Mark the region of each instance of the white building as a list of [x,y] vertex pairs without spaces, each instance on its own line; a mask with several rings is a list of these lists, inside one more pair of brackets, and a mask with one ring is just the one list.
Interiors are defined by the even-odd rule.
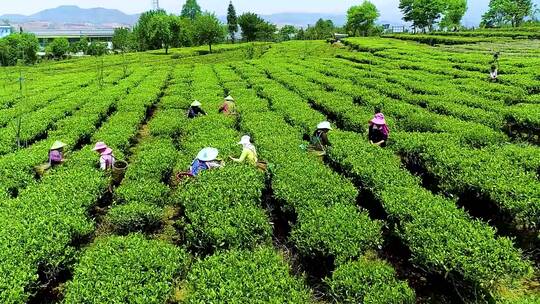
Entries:
[[12,33],[12,29],[10,25],[0,25],[0,38],[3,38],[11,34]]

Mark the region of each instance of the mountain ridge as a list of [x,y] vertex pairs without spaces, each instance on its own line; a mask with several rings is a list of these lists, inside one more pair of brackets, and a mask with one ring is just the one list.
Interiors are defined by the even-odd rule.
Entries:
[[[0,16],[0,20],[6,19],[13,23],[44,22],[49,22],[55,24],[84,23],[88,23],[97,25],[114,23],[119,24],[132,25],[136,23],[140,14],[126,14],[119,10],[103,8],[100,7],[87,9],[72,5],[65,5],[54,8],[46,9],[31,15],[13,14],[8,14]],[[315,24],[319,18],[332,20],[337,25],[344,25],[346,18],[346,14],[308,13],[286,13],[266,14],[259,14],[262,18],[278,25],[283,25],[287,24],[304,27]],[[222,21],[226,21],[226,16],[218,16]]]
[[119,10],[115,9],[100,8],[102,7],[85,9],[74,5],[65,5],[54,8],[46,9],[31,15],[10,14],[0,16],[0,20],[6,19],[13,23],[36,22],[46,22],[62,24],[69,23],[87,23],[98,24],[115,23],[131,25],[137,22],[139,14],[130,15],[126,14]]
[[[119,25],[134,25],[141,14],[128,14],[116,9],[109,9],[100,7],[87,9],[72,5],[64,5],[54,8],[46,9],[32,15],[8,14],[0,16],[0,20],[6,19],[13,23],[19,24],[33,22],[47,22],[53,24],[53,27],[60,27],[64,24],[91,24],[95,26],[116,24]],[[262,18],[279,26],[284,25],[293,25],[299,27],[304,27],[315,24],[319,18],[332,20],[338,26],[344,25],[346,21],[346,14],[326,13],[312,13],[284,12],[283,13],[265,14],[259,14]],[[464,19],[465,26],[473,26],[479,23],[479,11],[483,11],[486,8],[471,5],[470,9]],[[386,16],[391,18],[384,20],[379,20],[378,24],[384,24],[401,25],[406,23],[396,17]],[[219,16],[219,20],[226,21],[226,16]]]

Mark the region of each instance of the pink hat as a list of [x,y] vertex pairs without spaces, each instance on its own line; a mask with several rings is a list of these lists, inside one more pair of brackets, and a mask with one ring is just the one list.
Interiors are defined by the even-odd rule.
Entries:
[[371,123],[378,125],[386,125],[386,123],[385,119],[384,114],[380,113],[377,113],[373,119],[372,118]]
[[109,147],[103,142],[97,142],[94,148],[93,147],[93,151],[104,150],[102,149],[106,149]]

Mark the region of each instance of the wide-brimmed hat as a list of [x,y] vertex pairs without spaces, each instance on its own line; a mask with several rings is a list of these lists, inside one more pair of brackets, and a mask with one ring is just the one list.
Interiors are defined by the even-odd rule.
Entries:
[[228,101],[234,101],[234,98],[230,95],[226,97],[225,100]]
[[323,129],[332,130],[332,128],[330,122],[326,121],[325,121],[323,122],[322,122],[317,125],[317,129]]
[[209,147],[203,149],[198,153],[197,158],[198,159],[202,161],[211,161],[216,160],[219,153],[219,151],[218,150],[214,148]]
[[246,145],[251,143],[251,139],[250,136],[246,135],[244,136],[243,136],[238,144],[241,145]]
[[103,142],[97,142],[94,148],[93,147],[93,151],[104,150],[102,149],[106,149],[109,147]]
[[203,105],[199,102],[199,101],[195,100],[191,105],[193,107],[199,107]]
[[384,114],[380,113],[377,113],[373,119],[372,118],[371,123],[378,125],[386,125],[385,117]]
[[50,150],[55,150],[60,149],[66,146],[66,144],[60,141],[55,141],[51,147]]

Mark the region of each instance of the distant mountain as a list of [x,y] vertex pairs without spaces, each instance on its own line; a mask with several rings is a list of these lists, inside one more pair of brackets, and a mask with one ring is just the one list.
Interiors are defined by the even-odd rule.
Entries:
[[[6,19],[13,23],[20,24],[34,22],[47,22],[55,25],[55,27],[61,27],[65,24],[83,24],[88,23],[97,26],[104,25],[117,24],[132,25],[136,23],[141,14],[130,15],[116,9],[96,8],[84,9],[77,6],[69,5],[44,10],[32,15],[27,16],[18,14],[8,14],[0,16],[0,20]],[[314,25],[320,18],[332,20],[336,26],[343,26],[346,22],[346,14],[312,13],[278,13],[276,14],[260,14],[264,19],[279,26],[287,25],[291,25],[299,27],[306,27],[309,25]],[[401,25],[406,23],[401,18],[401,14],[397,9],[397,0],[388,0],[385,7],[381,8],[381,18],[377,23],[384,24]],[[463,24],[470,26],[477,25],[480,21],[481,14],[487,10],[487,1],[469,1],[469,9],[463,20]],[[226,16],[219,16],[220,21],[226,22]]]
[[13,23],[18,23],[38,21],[48,22],[61,24],[68,23],[91,23],[97,25],[111,23],[127,24],[129,25],[137,22],[139,15],[128,15],[118,10],[112,9],[98,8],[84,9],[77,6],[60,6],[56,8],[44,10],[30,16],[18,15],[4,15],[0,16],[0,20],[6,19]]
[[262,15],[260,16],[268,21],[277,25],[292,25],[300,27],[306,27],[309,25],[313,25],[320,19],[328,20],[332,20],[336,26],[343,26],[346,22],[346,14],[334,14],[312,13],[278,13],[280,14]]
[[[306,27],[309,25],[313,25],[321,18],[325,20],[332,20],[336,26],[343,26],[346,22],[346,15],[335,14],[313,13],[278,13],[276,14],[268,14],[270,15],[259,14],[260,17],[278,26],[291,25],[298,27]],[[217,16],[223,23],[227,22],[227,16]]]
[[[42,22],[48,22],[56,24],[72,24],[89,23],[97,25],[114,23],[132,25],[138,21],[139,14],[133,15],[129,15],[114,9],[97,8],[85,9],[70,5],[68,6],[60,6],[56,8],[48,9],[39,12],[29,16],[14,14],[0,16],[0,20],[6,19],[13,23]],[[306,27],[309,25],[314,25],[320,18],[332,20],[338,27],[346,23],[346,15],[342,14],[306,13],[278,13],[280,14],[261,15],[262,18],[278,25],[292,25],[300,27]],[[226,23],[226,17],[221,15],[220,19]]]

